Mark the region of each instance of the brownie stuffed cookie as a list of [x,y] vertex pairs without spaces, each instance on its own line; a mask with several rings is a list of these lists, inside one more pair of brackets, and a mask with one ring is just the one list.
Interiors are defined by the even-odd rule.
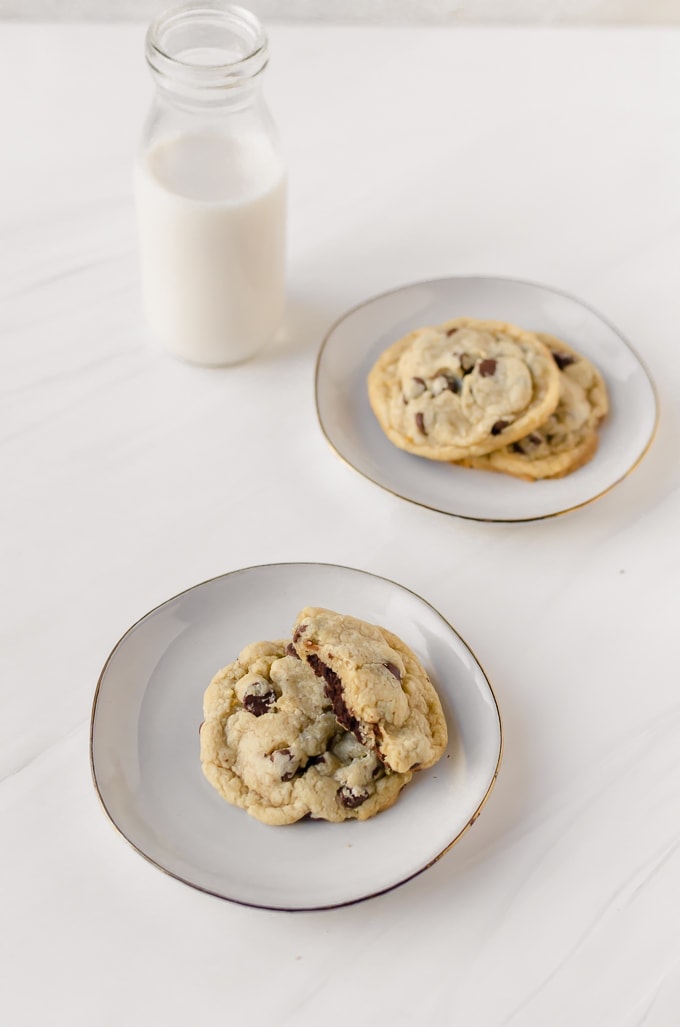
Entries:
[[412,332],[389,347],[379,358],[368,375],[368,393],[371,407],[384,433],[399,448],[432,460],[453,462],[488,453],[527,436],[534,428],[544,422],[557,407],[560,389],[558,368],[547,346],[533,333],[504,322],[459,317],[436,327],[425,327]]
[[[338,653],[346,653],[347,629],[363,623],[325,611],[306,610],[298,617],[292,641],[257,642],[245,647],[236,661],[216,673],[204,696],[204,720],[200,734],[202,768],[206,777],[224,799],[269,825],[285,825],[307,816],[336,822],[351,819],[364,820],[391,806],[416,770],[435,761],[446,747],[446,725],[437,696],[417,660],[403,644],[390,645],[389,634],[366,624],[363,646],[375,631],[374,674],[365,678],[363,700],[356,706],[357,685],[348,669],[320,647],[328,662],[321,665],[319,652],[301,641],[314,642],[319,617],[336,618]],[[347,684],[329,672],[332,663],[346,675]],[[392,705],[386,700],[390,687],[395,696]],[[407,696],[406,701],[397,699],[398,691]],[[393,683],[386,689],[383,674]],[[368,712],[374,719],[362,719]]]

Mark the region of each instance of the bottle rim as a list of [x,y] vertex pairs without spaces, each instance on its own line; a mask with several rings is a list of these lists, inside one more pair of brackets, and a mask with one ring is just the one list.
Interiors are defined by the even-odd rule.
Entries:
[[[218,0],[203,0],[169,8],[150,23],[146,36],[146,58],[151,70],[177,83],[197,88],[227,88],[242,85],[263,72],[268,62],[268,40],[262,24],[252,12],[237,5],[222,3]],[[208,45],[206,32],[211,29],[215,35],[226,32],[238,42],[240,52],[216,57],[220,47]],[[180,39],[193,29],[199,31],[203,40],[186,52],[186,48],[173,52],[172,40]],[[204,50],[204,58],[199,61],[195,55]],[[205,56],[214,49],[216,55],[209,57]]]

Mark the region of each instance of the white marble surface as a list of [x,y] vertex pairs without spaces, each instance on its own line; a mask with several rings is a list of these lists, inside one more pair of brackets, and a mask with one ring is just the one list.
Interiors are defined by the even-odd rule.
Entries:
[[[0,99],[4,142],[0,170],[0,352],[3,588],[0,747],[2,1021],[13,1027],[166,1024],[463,1024],[467,1027],[675,1027],[680,1021],[680,703],[678,697],[679,465],[680,35],[663,29],[582,31],[271,27],[270,100],[286,142],[291,178],[288,323],[284,337],[253,363],[235,370],[207,371],[178,364],[150,343],[140,311],[130,165],[150,89],[142,58],[143,27],[5,26],[0,29]],[[498,784],[474,828],[430,871],[386,896],[332,912],[290,915],[243,908],[202,895],[154,870],[119,838],[99,808],[87,765],[90,704],[102,662],[125,629],[151,607],[198,581],[239,566],[282,560],[318,560],[358,566],[398,580],[431,601],[471,644],[494,683],[504,722],[505,753]],[[375,293],[417,279],[466,272],[507,274],[556,285],[594,304],[630,338],[658,382],[662,414],[656,441],[637,471],[597,503],[564,517],[527,525],[474,524],[419,510],[370,485],[332,455],[316,425],[312,390],[314,355],[325,330],[344,309]]]

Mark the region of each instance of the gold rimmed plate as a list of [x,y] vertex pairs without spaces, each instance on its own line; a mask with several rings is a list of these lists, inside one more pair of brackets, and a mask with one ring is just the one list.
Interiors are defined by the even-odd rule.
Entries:
[[[91,722],[91,760],[94,783],[105,811],[120,833],[153,865],[185,883],[210,894],[247,905],[288,911],[327,908],[353,903],[394,888],[428,868],[451,847],[477,817],[495,781],[501,757],[501,723],[494,695],[481,665],[456,631],[430,604],[405,587],[363,571],[328,564],[290,563],[251,567],[228,573],[193,587],[151,611],[128,630],[107,659],[96,690]],[[199,760],[199,736],[203,693],[214,672],[235,658],[248,642],[287,637],[297,612],[306,605],[323,606],[389,627],[416,652],[437,686],[449,727],[448,751],[434,767],[415,775],[394,806],[367,821],[335,824],[306,820],[284,827],[269,827],[224,802],[203,777]]]
[[[316,407],[321,428],[334,451],[365,478],[401,498],[443,513],[472,520],[501,522],[528,521],[554,516],[583,506],[609,491],[637,465],[651,444],[659,412],[654,384],[637,354],[616,328],[582,301],[554,289],[523,281],[496,277],[466,276],[416,283],[379,295],[352,309],[333,325],[321,346],[316,365]],[[607,381],[611,409],[600,430],[600,445],[592,461],[563,479],[528,482],[500,474],[468,469],[428,460],[406,453],[390,443],[379,427],[368,402],[366,381],[370,368],[383,350],[408,332],[421,326],[438,324],[458,316],[500,320],[559,337],[598,366]]]

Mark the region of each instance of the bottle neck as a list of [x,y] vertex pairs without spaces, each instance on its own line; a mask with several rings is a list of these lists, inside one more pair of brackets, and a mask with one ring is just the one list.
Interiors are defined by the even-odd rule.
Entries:
[[268,45],[266,35],[258,19],[243,8],[222,3],[218,0],[207,0],[202,4],[194,3],[166,11],[150,25],[146,39],[146,58],[159,93],[168,102],[183,109],[222,110],[238,110],[252,105],[258,97],[262,75],[268,63]]

